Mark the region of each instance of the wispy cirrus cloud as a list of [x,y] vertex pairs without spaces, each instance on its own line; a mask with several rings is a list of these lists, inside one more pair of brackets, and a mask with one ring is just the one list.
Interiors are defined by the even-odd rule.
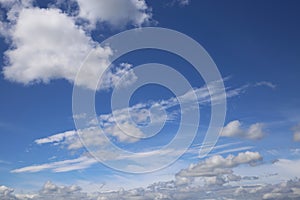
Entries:
[[264,86],[268,87],[272,89],[276,89],[277,85],[274,84],[274,83],[267,81],[260,81],[262,82],[258,82],[253,85],[256,86]]
[[[109,142],[108,138],[117,140],[118,142],[127,144],[136,142],[147,136],[147,134],[143,132],[143,125],[149,123],[155,124],[164,121],[175,121],[179,116],[180,110],[175,109],[180,103],[177,99],[173,97],[169,99],[157,101],[150,101],[146,103],[140,103],[128,108],[114,110],[113,113],[100,115],[97,120],[91,119],[90,123],[87,128],[80,130],[71,130],[35,140],[35,143],[40,145],[47,144],[59,145],[59,146],[71,151],[74,151],[82,149],[87,145],[89,147],[97,147],[98,150],[93,153],[112,156],[104,156],[111,160],[128,159],[119,155],[110,155],[113,154],[107,149],[108,142]],[[181,96],[179,96],[181,103],[187,105],[182,112],[193,112],[193,104],[205,106],[209,105],[210,99],[214,98],[217,104],[219,101],[221,91],[213,81],[209,86],[204,85],[203,87],[197,88],[194,90],[197,97],[196,102],[191,102],[196,100],[190,97],[192,91],[188,91]],[[245,91],[248,86],[242,86],[241,88],[231,89],[227,88],[228,98],[232,98],[241,94]],[[260,132],[255,132],[261,130],[259,125],[253,125],[247,132],[249,138],[256,138],[260,136]],[[239,148],[228,150],[225,149],[223,153],[233,152],[251,149],[253,147],[239,147]],[[227,130],[228,134],[233,132],[234,134],[243,132],[239,126],[233,129]],[[42,170],[48,170],[53,166],[52,163],[49,169],[49,165],[42,165],[38,167]],[[169,149],[166,154],[174,154],[178,152],[173,149]],[[148,155],[147,153],[143,154],[143,150],[138,156]],[[83,114],[83,115],[75,117],[89,117]],[[198,154],[195,150],[191,150],[190,153],[192,152]],[[208,87],[211,89],[210,94],[208,91]],[[154,110],[163,112],[151,112]],[[166,116],[160,114],[165,112]]]
[[30,172],[30,173],[43,171],[46,170],[50,170],[54,172],[67,172],[75,170],[79,170],[89,168],[89,167],[97,162],[94,158],[85,156],[80,157],[75,159],[66,160],[55,162],[48,163],[39,165],[34,165],[21,168],[17,169],[11,171],[11,173],[23,173]]

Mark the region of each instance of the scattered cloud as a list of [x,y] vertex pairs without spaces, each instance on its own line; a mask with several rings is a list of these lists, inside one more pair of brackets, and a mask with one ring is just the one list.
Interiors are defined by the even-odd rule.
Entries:
[[[69,199],[95,200],[104,199],[138,199],[142,200],[155,199],[172,199],[176,200],[193,199],[216,199],[221,196],[224,199],[251,199],[255,200],[268,199],[300,199],[300,180],[296,178],[291,180],[284,181],[277,183],[265,183],[257,184],[258,176],[243,176],[233,173],[233,169],[243,165],[249,165],[253,168],[257,167],[256,164],[262,160],[262,156],[257,152],[243,152],[236,155],[230,155],[226,157],[218,156],[213,156],[183,169],[176,174],[175,180],[158,182],[148,185],[150,186],[130,189],[120,189],[90,193],[83,192],[80,186],[73,185],[71,186],[59,186],[48,181],[39,192],[28,194],[15,194],[14,190],[5,186],[0,186],[0,199],[30,200],[45,200],[56,199],[60,200],[68,198]],[[271,165],[282,164],[286,166],[291,165],[291,162],[282,160]],[[245,185],[243,182],[244,180],[248,182]],[[294,164],[298,166],[297,161]]]
[[222,129],[221,136],[226,137],[239,137],[247,139],[255,140],[263,138],[265,134],[263,130],[264,124],[262,123],[257,123],[250,125],[248,129],[243,129],[242,126],[241,122],[239,120],[235,120],[230,122]]
[[93,29],[98,22],[105,22],[109,23],[112,27],[120,29],[126,27],[128,24],[136,26],[141,26],[146,23],[150,21],[152,17],[151,10],[148,6],[144,0],[131,0],[127,1],[119,0],[112,0],[108,1],[102,0],[93,0],[89,1],[81,0],[77,0],[79,7],[79,17],[83,18],[88,20]]
[[[109,114],[102,114],[96,119],[92,118],[86,128],[79,130],[72,130],[56,134],[43,138],[36,139],[35,143],[39,145],[48,144],[57,145],[73,152],[76,150],[81,150],[85,147],[96,150],[92,154],[101,156],[103,159],[103,156],[109,160],[131,159],[129,157],[114,154],[109,148],[109,139],[112,139],[120,143],[134,143],[142,139],[151,136],[153,130],[159,128],[162,123],[175,120],[178,116],[177,113],[181,111],[176,110],[179,103],[176,98],[170,98],[170,99],[158,101],[150,101],[146,103],[140,103],[127,108],[115,110]],[[193,111],[193,103],[197,105],[207,105],[210,101],[210,97],[215,98],[217,104],[218,103],[222,92],[215,82],[210,84],[211,94],[209,94],[206,84],[205,86],[195,89],[197,99],[191,98],[191,91],[188,91],[181,96],[178,97],[185,106],[185,110],[183,112]],[[18,171],[19,172],[27,171],[56,169],[57,164],[62,164],[56,162],[43,165],[25,167]],[[168,155],[175,156],[183,150],[174,151],[174,149],[169,149],[166,151],[157,153],[163,153],[163,155]],[[229,89],[230,97],[233,97],[240,94],[243,89],[238,88],[236,89]],[[244,150],[248,150],[252,147],[244,147],[229,151],[226,153]],[[138,156],[142,156],[144,160],[150,154],[144,153],[145,149],[142,150]],[[80,119],[84,118],[88,118],[87,114],[76,115],[75,117]],[[198,154],[196,151],[188,151],[188,154],[192,152]],[[127,67],[131,66],[128,64],[123,64]],[[250,131],[255,130],[255,126]],[[118,76],[119,72],[115,75]]]
[[233,171],[231,169],[243,164],[248,164],[252,165],[262,160],[262,156],[257,152],[252,152],[246,151],[248,152],[244,152],[240,153],[236,156],[230,155],[225,158],[219,155],[216,155],[206,159],[202,161],[197,164],[193,164],[189,166],[189,168],[182,170],[178,173],[176,174],[176,178],[180,178],[184,177],[185,178],[206,177],[210,177],[209,181],[216,181],[216,183],[220,184],[222,182],[221,186],[225,183],[223,175],[232,175]]
[[[159,200],[166,199],[174,200],[197,199],[217,199],[221,196],[224,199],[249,199],[253,200],[270,199],[274,200],[285,199],[299,199],[300,195],[299,189],[300,185],[300,180],[295,179],[276,184],[271,184],[244,186],[227,186],[223,187],[201,186],[202,187],[192,186],[189,187],[176,185],[174,181],[153,183],[146,188],[136,188],[128,190],[120,189],[115,191],[94,193],[86,193],[82,191],[81,187],[75,185],[69,186],[58,186],[49,181],[45,183],[45,184],[41,190],[35,194],[14,194],[14,190],[0,185],[0,198],[6,200],[50,200],[54,199],[61,200],[67,199],[74,200],[117,200],[121,199],[128,200],[134,199],[145,200],[155,199]],[[7,193],[2,193],[2,188]]]
[[[144,103],[140,103],[127,108],[114,110],[112,113],[99,115],[98,119],[91,119],[89,124],[91,128],[98,125],[102,128],[105,133],[116,138],[121,142],[135,142],[139,138],[143,138],[143,125],[152,123],[154,125],[166,121],[172,121],[177,118],[180,111],[174,109],[174,107],[179,106],[178,98],[183,105],[180,106],[184,108],[183,112],[189,111],[193,111],[193,105],[205,105],[209,103],[212,97],[215,101],[215,103],[219,103],[222,91],[216,82],[211,82],[209,86],[204,85],[203,87],[197,88],[194,91],[197,99],[193,98],[193,91],[188,91],[181,96],[159,101],[151,101]],[[52,143],[58,143],[64,141],[69,144],[76,140],[76,131],[66,131],[68,132],[61,133],[45,138],[39,139],[35,141],[37,144]],[[239,95],[244,89],[238,88],[236,89],[228,89],[227,93],[229,93],[228,98]],[[121,72],[116,73],[113,75],[115,80],[111,80],[112,85],[117,85],[117,80],[121,77],[119,74],[127,73],[120,69]],[[80,115],[74,117],[77,118],[88,118],[87,114],[82,114]],[[121,65],[125,66],[127,72],[132,65],[124,63]],[[256,126],[253,126],[250,130],[250,132],[254,132]],[[86,130],[81,130],[83,136],[85,134]],[[207,88],[212,89],[210,94]],[[129,76],[135,76],[133,74]]]

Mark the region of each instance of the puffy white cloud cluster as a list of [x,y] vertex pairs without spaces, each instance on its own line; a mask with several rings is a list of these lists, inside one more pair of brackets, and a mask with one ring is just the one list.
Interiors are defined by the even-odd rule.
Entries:
[[4,186],[0,186],[0,198],[4,200],[13,200],[17,199],[13,193],[14,191],[14,189]]
[[242,126],[241,122],[239,120],[235,120],[230,122],[222,129],[221,136],[226,137],[238,137],[255,140],[263,138],[265,134],[263,130],[264,124],[260,123],[257,123],[250,125],[248,129],[243,129]]
[[[120,0],[104,1],[84,1],[78,0],[79,8],[79,16],[70,16],[65,12],[53,6],[50,8],[41,8],[33,6],[31,0],[24,0],[20,1],[12,0],[1,0],[0,6],[6,9],[6,20],[1,20],[0,27],[0,34],[5,37],[10,47],[5,53],[5,66],[3,69],[3,73],[6,79],[16,82],[26,84],[41,82],[47,83],[52,80],[59,79],[64,79],[70,82],[74,82],[77,73],[81,65],[89,53],[93,51],[86,64],[87,68],[84,73],[76,83],[81,86],[91,89],[95,89],[94,83],[98,80],[97,74],[104,71],[108,66],[110,62],[110,57],[113,53],[109,46],[100,46],[98,42],[94,41],[89,30],[85,29],[84,24],[77,23],[78,18],[84,18],[94,25],[97,21],[102,22],[107,22],[113,26],[123,27],[129,24],[140,26],[151,18],[151,14],[148,10],[147,4],[142,0],[136,0],[124,1]],[[96,88],[99,89],[106,89],[115,86],[120,77],[130,70],[131,65],[122,64],[120,69],[116,71],[117,75],[108,72],[103,88]],[[134,75],[130,74],[129,78],[134,80]]]
[[225,158],[219,155],[216,155],[209,158],[196,164],[189,165],[189,168],[181,170],[180,172],[176,174],[176,178],[180,184],[184,183],[185,184],[190,183],[195,181],[195,178],[201,178],[204,182],[204,184],[209,185],[216,185],[221,186],[227,183],[234,181],[239,181],[243,178],[241,176],[233,174],[233,170],[232,169],[240,165],[245,164],[253,165],[257,163],[262,160],[262,156],[257,152],[250,152],[249,151],[240,153],[236,156],[230,154]]
[[135,26],[140,26],[145,23],[149,22],[151,18],[151,13],[149,8],[144,0],[130,0],[126,1],[120,0],[112,0],[108,1],[104,0],[92,0],[88,1],[84,0],[77,0],[79,7],[79,17],[81,17],[88,20],[91,26],[94,27],[97,22],[107,22],[114,27],[119,29],[127,25],[127,24],[131,24]]

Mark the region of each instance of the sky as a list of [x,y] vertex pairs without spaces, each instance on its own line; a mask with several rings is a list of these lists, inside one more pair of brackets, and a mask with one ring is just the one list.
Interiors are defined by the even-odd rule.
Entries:
[[[66,0],[0,0],[0,61],[1,65],[0,84],[0,199],[8,200],[51,199],[209,199],[300,199],[300,193],[300,92],[300,26],[299,2],[295,0],[242,1],[238,0],[219,1],[211,0],[163,0],[159,1],[143,0]],[[165,46],[167,49],[146,47],[142,45]]]

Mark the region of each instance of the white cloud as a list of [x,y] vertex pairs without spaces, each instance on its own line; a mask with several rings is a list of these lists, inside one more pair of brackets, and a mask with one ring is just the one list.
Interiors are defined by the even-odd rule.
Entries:
[[[5,63],[3,70],[4,77],[8,80],[26,85],[41,82],[46,83],[56,79],[64,79],[72,83],[74,82],[78,71],[82,63],[85,61],[86,68],[76,80],[77,85],[92,89],[109,89],[113,87],[121,87],[129,85],[137,79],[134,73],[131,71],[132,65],[125,63],[121,63],[114,71],[108,70],[100,88],[95,88],[94,84],[99,80],[98,74],[104,72],[110,63],[109,59],[113,53],[109,46],[102,47],[90,37],[90,33],[86,32],[82,27],[75,24],[76,17],[71,17],[56,8],[48,8],[44,9],[32,6],[30,0],[16,1],[5,1],[1,0],[7,11],[6,13],[8,22],[0,21],[0,34],[5,37],[11,48],[4,53]],[[118,1],[122,4],[130,4],[129,1]],[[118,14],[105,9],[108,13],[115,13],[112,16],[118,16]],[[119,83],[122,76],[125,82]],[[103,20],[109,20],[109,16]],[[116,9],[113,6],[109,9]],[[129,16],[135,13],[128,13]],[[84,59],[89,55],[89,59]]]
[[278,184],[273,184],[245,186],[239,186],[215,187],[209,186],[203,187],[191,186],[187,187],[183,186],[178,186],[171,181],[167,182],[160,182],[153,184],[146,188],[136,188],[128,190],[121,189],[113,191],[96,193],[86,193],[82,191],[81,187],[75,185],[69,186],[60,186],[56,185],[51,182],[46,182],[42,189],[35,194],[14,195],[14,193],[10,193],[10,198],[1,198],[7,200],[15,199],[18,200],[50,200],[54,199],[61,200],[65,199],[76,200],[80,199],[83,200],[117,200],[121,199],[128,200],[136,199],[143,200],[156,199],[154,200],[170,199],[174,200],[197,199],[249,199],[253,200],[270,199],[299,199],[299,192],[300,180],[291,180]]
[[141,26],[143,24],[148,22],[151,18],[151,13],[149,10],[149,8],[144,0],[126,0],[128,1],[120,0],[108,0],[110,1],[102,0],[92,0],[88,1],[84,0],[77,0],[80,8],[79,17],[87,19],[90,23],[92,27],[96,27],[95,26],[97,22],[107,22],[115,28],[122,28],[129,24],[137,26]]
[[178,5],[185,6],[186,6],[190,4],[191,2],[191,0],[178,0],[176,1],[180,4]]
[[54,172],[65,172],[83,169],[89,168],[92,165],[98,162],[93,158],[85,156],[83,156],[75,159],[61,161],[43,164],[41,165],[34,165],[21,168],[10,171],[13,173],[36,172],[38,172],[46,170],[50,170]]
[[[103,133],[111,139],[115,139],[121,143],[133,143],[152,135],[150,135],[154,129],[149,129],[150,132],[144,129],[145,125],[156,128],[156,126],[160,126],[163,121],[171,121],[178,117],[174,112],[178,112],[173,109],[174,107],[179,105],[175,98],[170,98],[170,99],[145,103],[140,103],[128,108],[114,110],[113,113],[107,114],[103,114],[98,117],[99,124],[97,124],[97,119],[92,119],[90,122],[89,127],[78,131],[73,130],[60,133],[44,138],[42,138],[35,140],[35,144],[44,144],[48,143],[65,147],[69,150],[77,150],[83,148],[84,144],[88,147],[96,147],[93,153],[102,157],[109,157],[108,160],[128,159],[128,157],[123,157],[115,154],[109,150],[108,139],[103,134]],[[209,102],[209,98],[210,96],[205,85],[201,88],[195,89],[198,97],[198,104],[205,104]],[[190,94],[192,92],[188,91],[178,98],[181,98],[183,103],[187,105],[188,108],[182,112],[193,111]],[[212,84],[209,88],[212,88],[212,96],[217,99],[219,98],[219,89]],[[181,150],[170,149],[164,153],[167,155],[177,155]],[[236,91],[231,97],[240,94],[240,89],[232,89]],[[77,118],[87,118],[86,113],[81,115],[75,116]],[[246,148],[240,148],[231,151],[239,151],[249,149],[252,147],[248,147]],[[140,154],[144,159],[150,154],[144,153]],[[196,151],[190,151],[187,153],[192,153],[199,154]],[[170,108],[174,110],[169,111]]]
[[[76,185],[68,186],[59,186],[48,181],[39,192],[35,193],[18,195],[14,193],[14,190],[5,186],[0,186],[0,199],[33,200],[42,200],[59,199],[57,200],[70,199],[94,200],[105,199],[113,200],[122,199],[138,199],[142,200],[155,199],[172,199],[176,200],[193,199],[251,199],[255,200],[268,199],[300,199],[300,180],[296,178],[292,180],[285,180],[278,183],[257,183],[258,177],[244,177],[231,173],[232,169],[242,164],[250,164],[261,160],[261,155],[256,152],[245,152],[234,156],[229,156],[225,158],[214,156],[182,170],[178,173],[175,181],[162,181],[151,184],[147,187],[139,187],[131,189],[118,189],[106,191],[102,191],[94,193],[86,193],[82,191],[81,187]],[[190,171],[195,170],[196,164],[212,171],[218,168],[222,169],[227,168],[229,173],[222,173],[222,171],[215,176],[206,173],[202,174],[204,185],[199,182],[192,182],[191,179],[199,176],[199,172],[191,176],[178,176],[183,171]],[[245,184],[241,181],[244,179],[255,182],[249,184],[249,182]],[[291,164],[290,162],[286,162],[285,165]],[[296,168],[297,163],[294,164]],[[240,182],[235,184],[238,180]],[[256,168],[257,166],[251,167]]]
[[[37,144],[45,144],[50,143],[56,145],[60,145],[65,146],[70,150],[74,150],[79,149],[84,147],[84,145],[91,146],[99,146],[104,145],[106,141],[103,135],[103,134],[102,130],[98,127],[92,127],[91,125],[91,127],[81,130],[76,131],[74,130],[56,134],[48,137],[35,140],[36,145]],[[83,145],[82,141],[83,139],[84,143]]]
[[5,56],[8,61],[7,66],[2,70],[6,79],[24,84],[28,84],[36,82],[42,82],[46,83],[54,79],[58,79],[63,78],[73,83],[80,65],[91,50],[96,51],[93,55],[92,62],[88,63],[89,68],[84,73],[81,80],[78,80],[78,84],[92,89],[94,82],[98,79],[95,72],[105,69],[109,62],[109,58],[112,54],[110,47],[101,47],[96,43],[79,27],[75,23],[72,19],[57,9],[26,8],[20,11],[19,16],[13,29],[10,36],[13,42],[13,48],[6,51]]
[[292,178],[296,177],[300,177],[300,173],[299,168],[300,164],[300,160],[295,160],[283,159],[279,159],[273,164],[272,168],[279,172],[282,177]]
[[7,186],[0,186],[0,198],[4,200],[12,200],[16,199],[14,195],[13,196],[14,189],[6,187]]
[[191,1],[192,0],[169,0],[170,2],[166,4],[169,6],[176,6],[174,5],[183,6],[181,7],[186,6],[190,5]]
[[239,120],[235,120],[230,122],[222,129],[221,136],[226,137],[238,137],[255,140],[263,138],[265,134],[263,130],[264,124],[260,123],[257,123],[250,125],[248,129],[243,129],[242,126],[241,122]]
[[252,146],[242,146],[244,147],[240,147],[228,149],[216,152],[217,153],[209,154],[212,155],[219,155],[227,153],[237,152],[242,151],[249,150],[255,148]]
[[53,135],[48,137],[35,140],[35,143],[38,144],[54,143],[58,143],[64,140],[74,136],[77,134],[76,131],[66,131],[66,132]]
[[120,63],[120,65],[113,70],[113,69],[108,70],[103,76],[103,80],[102,78],[100,84],[101,89],[110,89],[113,87],[120,89],[120,88],[124,88],[132,84],[136,81],[138,77],[135,74],[132,69],[132,64],[126,63]]
[[178,176],[189,177],[210,177],[217,176],[225,174],[232,174],[232,168],[236,167],[242,164],[252,164],[262,160],[262,156],[257,152],[251,152],[247,151],[247,152],[240,153],[236,156],[230,155],[225,158],[219,155],[216,155],[206,159],[197,164],[193,164],[187,169],[182,170],[176,175]]
[[253,85],[255,86],[266,86],[272,89],[276,89],[277,86],[273,83],[271,82],[266,81],[260,81],[262,82],[257,82],[257,83]]

